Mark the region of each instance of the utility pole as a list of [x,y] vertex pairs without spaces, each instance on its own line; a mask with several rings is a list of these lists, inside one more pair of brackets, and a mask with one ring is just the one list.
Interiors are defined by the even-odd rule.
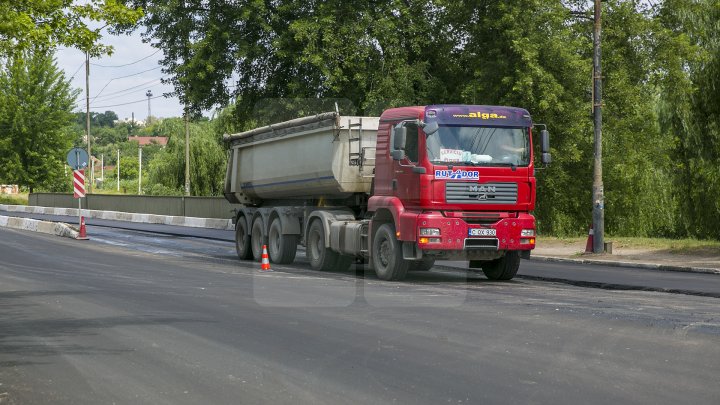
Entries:
[[139,154],[138,159],[139,159],[138,188],[138,195],[142,195],[141,183],[142,185],[142,148],[140,145],[139,150]]
[[120,149],[117,149],[117,158],[116,165],[117,165],[116,169],[117,175],[117,190],[119,193],[120,189]]
[[190,195],[190,165],[189,142],[189,125],[188,110],[186,107],[185,112],[185,195],[188,196]]
[[[89,80],[90,69],[89,58],[89,52],[86,52],[86,127],[87,149],[88,156],[92,162],[91,144],[90,125],[90,103]],[[91,169],[90,181],[86,191],[89,193],[92,191],[93,179],[93,172]]]
[[593,45],[594,49],[593,64],[593,87],[594,141],[593,200],[593,253],[604,253],[604,190],[602,178],[602,83],[601,56],[601,0],[594,0],[594,26]]
[[102,188],[104,189],[105,182],[104,173],[104,154],[101,154],[101,180]]
[[151,111],[151,98],[153,95],[150,89],[146,93],[147,98],[148,96],[148,115],[146,125],[149,125],[150,123]]

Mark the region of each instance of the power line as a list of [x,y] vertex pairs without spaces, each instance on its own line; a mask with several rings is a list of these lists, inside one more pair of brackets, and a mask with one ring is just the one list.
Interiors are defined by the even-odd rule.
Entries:
[[126,78],[139,75],[144,73],[162,68],[162,66],[158,66],[153,68],[143,71],[128,75],[124,76],[117,77],[110,79],[96,95],[92,100],[95,100],[110,83],[115,80],[120,79]]
[[[98,106],[91,106],[94,108],[105,108],[121,106],[139,103],[143,102],[143,103],[148,101],[148,98],[143,98],[145,99],[130,102],[112,105]],[[158,96],[152,97],[149,99],[154,99],[162,97],[164,97],[164,95],[160,95]]]
[[147,86],[151,84],[156,82],[160,82],[163,78],[159,78],[137,85],[121,90],[106,94],[102,96],[96,96],[96,98],[107,99],[105,98],[109,97],[113,98],[111,96],[130,91],[138,88],[141,87]]
[[116,68],[129,66],[138,63],[151,57],[158,53],[162,49],[158,49],[153,53],[138,60],[130,63],[118,65],[104,65],[91,63],[92,66],[94,66],[106,68]]
[[75,79],[74,78],[75,76],[79,71],[85,64],[85,62],[82,62],[70,78],[69,80]]

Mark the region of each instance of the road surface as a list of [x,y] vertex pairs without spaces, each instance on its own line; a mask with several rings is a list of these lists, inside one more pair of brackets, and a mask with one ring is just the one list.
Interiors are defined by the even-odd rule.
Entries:
[[260,272],[257,263],[236,261],[231,243],[107,228],[91,230],[92,241],[80,241],[0,228],[0,404],[107,404],[412,403],[557,404],[574,403],[720,404],[720,299],[707,296],[594,288],[523,278],[507,283],[491,282],[478,274],[447,270],[413,274],[406,283],[383,282],[359,269],[344,273],[312,271],[304,261],[291,266],[273,266],[273,272]]

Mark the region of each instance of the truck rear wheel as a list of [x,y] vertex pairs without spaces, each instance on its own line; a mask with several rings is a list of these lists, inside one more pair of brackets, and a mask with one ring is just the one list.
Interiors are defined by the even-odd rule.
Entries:
[[237,219],[235,232],[236,252],[240,260],[247,260],[252,258],[252,251],[250,247],[250,236],[248,230],[248,226],[245,217],[241,217]]
[[401,246],[395,235],[395,227],[391,224],[383,224],[377,230],[373,239],[373,245],[372,258],[375,271],[378,277],[383,280],[392,281],[404,280],[409,267],[409,262],[403,259]]
[[298,239],[296,235],[282,234],[282,228],[280,218],[275,218],[272,222],[269,230],[268,239],[268,252],[270,261],[274,263],[283,264],[288,264],[293,262],[296,255]]
[[258,217],[253,222],[251,230],[251,246],[253,258],[257,261],[261,261],[262,253],[262,247],[265,243],[264,244],[263,231],[263,223],[262,219]]
[[325,247],[325,233],[323,225],[319,220],[315,220],[311,224],[308,231],[307,246],[307,256],[313,269],[323,271],[333,270],[336,266],[340,256],[337,252]]
[[515,251],[509,251],[501,258],[495,260],[484,262],[481,264],[483,272],[488,279],[493,280],[511,280],[516,275],[519,268],[520,258],[519,252]]

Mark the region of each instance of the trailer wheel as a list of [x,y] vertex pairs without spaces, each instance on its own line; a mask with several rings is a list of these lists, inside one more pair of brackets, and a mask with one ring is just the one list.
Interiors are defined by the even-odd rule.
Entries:
[[409,267],[409,262],[403,259],[401,246],[395,235],[395,227],[391,224],[383,224],[376,232],[373,241],[373,245],[372,258],[375,271],[378,277],[383,280],[394,281],[404,280]]
[[263,231],[263,223],[262,219],[258,217],[254,221],[251,230],[251,246],[253,258],[257,261],[261,261],[262,253],[262,247],[265,243],[264,244]]
[[269,258],[271,262],[281,264],[288,264],[293,262],[296,255],[298,239],[297,235],[282,234],[282,228],[280,218],[275,218],[272,222],[269,230],[268,239],[268,248]]
[[408,271],[429,271],[433,267],[435,263],[435,259],[430,257],[424,257],[423,259],[416,261],[410,261]]
[[247,260],[252,258],[252,251],[250,247],[250,236],[248,232],[248,226],[244,216],[237,219],[236,227],[235,232],[236,252],[240,260]]
[[515,251],[509,251],[501,258],[495,260],[484,262],[481,264],[483,272],[488,279],[493,280],[511,280],[516,275],[519,268],[520,258],[519,252]]
[[314,220],[310,226],[308,231],[307,250],[307,256],[310,262],[312,268],[316,270],[327,271],[334,269],[338,261],[340,255],[330,249],[325,247],[325,240],[324,229],[321,222],[318,220]]

